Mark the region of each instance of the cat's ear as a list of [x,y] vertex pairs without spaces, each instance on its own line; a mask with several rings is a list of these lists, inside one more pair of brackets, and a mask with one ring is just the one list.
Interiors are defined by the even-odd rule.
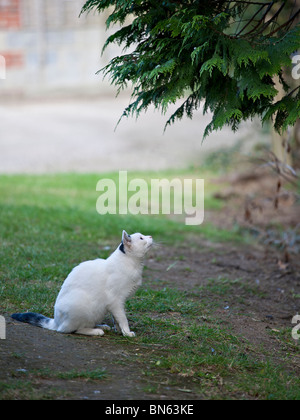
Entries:
[[131,240],[130,234],[129,236],[125,230],[123,230],[122,236],[122,240],[125,246],[126,245],[130,245],[132,238]]

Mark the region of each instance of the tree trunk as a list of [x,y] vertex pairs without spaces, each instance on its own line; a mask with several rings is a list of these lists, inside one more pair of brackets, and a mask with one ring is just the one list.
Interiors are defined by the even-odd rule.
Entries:
[[[292,158],[291,153],[290,142],[292,135],[292,129],[288,130],[281,135],[276,132],[272,126],[272,150],[278,159],[285,164],[292,166]],[[284,91],[282,86],[279,82],[279,78],[277,75],[274,79],[275,87],[278,91],[277,95],[274,99],[274,103],[282,99],[284,95]]]

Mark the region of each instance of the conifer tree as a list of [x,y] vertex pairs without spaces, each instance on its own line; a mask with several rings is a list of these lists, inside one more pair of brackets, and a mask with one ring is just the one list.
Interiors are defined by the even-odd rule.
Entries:
[[[287,68],[291,74],[292,68],[292,56],[300,52],[300,26],[297,22],[300,12],[298,1],[255,1],[191,0],[182,1],[174,0],[165,1],[147,0],[87,0],[81,12],[96,10],[100,13],[108,9],[107,28],[117,24],[119,28],[106,41],[104,49],[113,42],[124,47],[122,55],[113,58],[103,70],[105,75],[109,75],[112,83],[118,87],[118,92],[125,88],[128,84],[132,85],[132,102],[124,111],[124,116],[138,115],[152,104],[165,114],[170,104],[181,102],[177,109],[166,123],[166,126],[185,116],[192,118],[194,112],[204,102],[204,112],[211,111],[213,116],[211,122],[206,128],[204,136],[228,124],[235,132],[241,122],[258,115],[263,122],[272,119],[275,129],[279,132],[294,124],[300,115],[300,86],[293,86],[285,79],[283,69]],[[277,75],[285,93],[282,99],[274,102],[277,92],[273,79]]]

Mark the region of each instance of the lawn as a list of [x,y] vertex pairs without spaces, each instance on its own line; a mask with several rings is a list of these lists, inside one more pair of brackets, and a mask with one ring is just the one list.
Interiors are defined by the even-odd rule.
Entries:
[[[193,232],[213,240],[226,240],[234,236],[239,239],[239,235],[215,228],[209,224],[196,227],[184,226],[183,219],[179,222],[173,221],[166,217],[121,215],[110,215],[100,216],[96,210],[96,203],[99,193],[95,190],[100,175],[84,175],[68,174],[62,175],[28,176],[0,176],[1,201],[0,205],[1,271],[1,302],[2,310],[25,309],[29,306],[33,310],[51,313],[53,300],[62,281],[68,272],[81,261],[100,257],[106,258],[111,251],[111,247],[116,246],[120,240],[123,228],[132,233],[137,231],[152,235],[159,242],[167,244],[180,242],[184,233]],[[217,208],[221,205],[207,191],[205,208]],[[146,180],[150,179],[151,174],[132,174],[129,179],[139,176]],[[118,174],[108,174],[101,177],[113,179],[117,184]],[[163,177],[172,177],[172,172],[166,172]],[[35,282],[29,289],[26,281]],[[214,186],[210,186],[211,193]]]

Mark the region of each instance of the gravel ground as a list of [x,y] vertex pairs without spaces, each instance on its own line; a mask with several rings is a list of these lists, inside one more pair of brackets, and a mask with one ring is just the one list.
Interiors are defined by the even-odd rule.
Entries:
[[150,110],[139,118],[124,119],[115,131],[118,120],[129,101],[128,97],[116,98],[110,97],[19,101],[0,103],[0,174],[23,173],[91,172],[103,172],[119,170],[157,170],[171,168],[185,168],[194,164],[199,165],[207,153],[221,145],[232,145],[241,138],[259,142],[259,134],[256,124],[246,124],[234,135],[229,128],[213,134],[202,143],[203,132],[210,119],[209,115],[203,116],[201,111],[195,114],[193,120],[185,119],[169,128],[163,134],[164,124],[167,118],[155,110]]

